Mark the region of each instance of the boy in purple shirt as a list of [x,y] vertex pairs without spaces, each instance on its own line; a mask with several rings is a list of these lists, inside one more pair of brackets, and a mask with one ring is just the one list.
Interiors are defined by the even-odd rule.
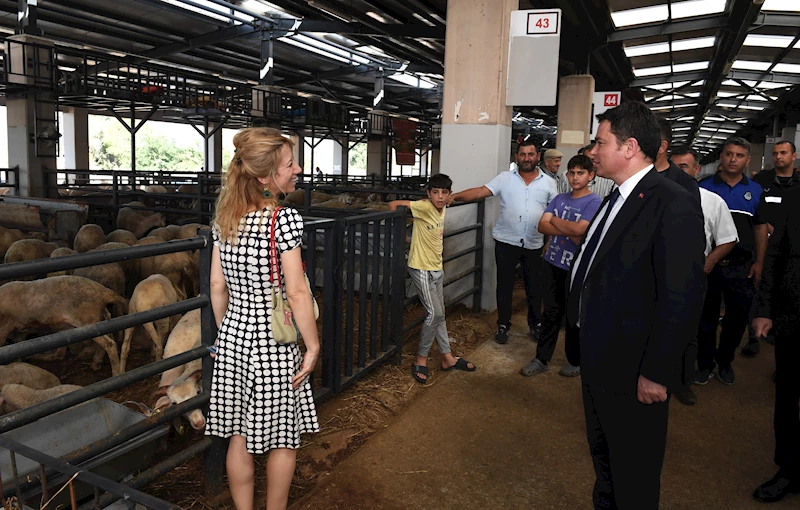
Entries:
[[[548,364],[552,357],[565,311],[570,268],[579,251],[581,239],[602,202],[601,198],[590,191],[588,185],[595,176],[595,172],[592,162],[587,156],[577,155],[569,161],[566,177],[572,188],[572,192],[557,195],[549,204],[541,218],[538,227],[540,233],[551,236],[543,257],[546,263],[542,269],[544,298],[544,309],[542,317],[542,328],[535,358],[520,370],[522,375],[532,376],[549,370]],[[559,373],[570,377],[580,375],[580,369],[567,363]],[[566,334],[570,338],[578,334],[577,327],[571,328],[568,324]]]

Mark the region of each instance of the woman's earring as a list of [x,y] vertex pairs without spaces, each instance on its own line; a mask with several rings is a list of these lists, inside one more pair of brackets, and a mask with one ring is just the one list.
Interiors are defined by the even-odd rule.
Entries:
[[268,198],[272,195],[271,194],[268,188],[265,187],[263,193],[264,198]]

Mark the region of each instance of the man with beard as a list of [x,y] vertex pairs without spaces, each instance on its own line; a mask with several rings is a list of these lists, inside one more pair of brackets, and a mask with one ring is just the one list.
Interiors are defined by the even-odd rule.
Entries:
[[[727,204],[735,223],[740,243],[712,269],[707,278],[708,285],[698,335],[699,348],[696,373],[693,382],[700,385],[706,384],[713,376],[716,367],[718,379],[724,384],[731,385],[735,383],[735,374],[732,367],[735,352],[748,325],[753,295],[760,282],[766,245],[756,242],[757,221],[758,204],[763,191],[760,185],[744,176],[743,172],[750,160],[750,143],[741,137],[733,137],[725,141],[721,156],[722,168],[720,172],[701,181],[699,186],[719,195]],[[722,295],[725,301],[726,309],[717,348],[717,329]]]
[[[796,195],[795,191],[800,190],[800,174],[796,173],[794,167],[794,162],[797,157],[795,143],[788,141],[779,141],[773,145],[773,159],[774,169],[759,172],[759,173],[751,179],[761,185],[764,189],[758,209],[758,219],[761,224],[756,227],[756,242],[765,252],[769,236],[773,233],[774,226],[786,202]],[[747,345],[742,348],[740,352],[744,357],[754,357],[760,350],[757,336],[753,333],[750,337]]]
[[498,330],[494,340],[500,344],[507,344],[512,312],[512,298],[517,262],[522,265],[528,308],[527,322],[531,336],[537,341],[542,307],[542,286],[540,278],[544,237],[538,230],[538,223],[548,204],[557,194],[555,181],[538,170],[539,153],[532,140],[524,140],[519,145],[516,157],[518,169],[501,173],[486,185],[466,190],[452,195],[451,203],[456,200],[468,202],[492,196],[500,197],[500,214],[491,234],[495,242],[495,254],[497,270],[496,296],[498,312]]

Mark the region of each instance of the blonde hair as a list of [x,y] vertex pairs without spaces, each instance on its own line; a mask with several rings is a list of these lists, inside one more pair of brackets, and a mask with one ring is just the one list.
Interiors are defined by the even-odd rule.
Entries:
[[236,150],[222,181],[223,186],[216,204],[215,215],[212,224],[216,225],[222,241],[235,242],[238,236],[241,219],[250,211],[264,207],[273,208],[278,205],[277,197],[264,198],[264,185],[259,182],[259,178],[274,178],[281,161],[283,146],[292,148],[293,144],[289,139],[282,136],[278,129],[260,127],[243,129],[234,136],[233,142]]

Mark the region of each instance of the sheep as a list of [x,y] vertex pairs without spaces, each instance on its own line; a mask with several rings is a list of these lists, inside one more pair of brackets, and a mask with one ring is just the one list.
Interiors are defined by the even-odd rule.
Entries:
[[[125,313],[128,304],[127,300],[98,283],[80,276],[67,275],[26,282],[11,282],[0,286],[0,345],[4,345],[13,331],[25,333],[29,330],[44,331],[54,331],[90,325]],[[93,339],[108,355],[114,376],[119,374],[119,357],[115,341],[108,334]],[[95,370],[99,369],[102,362],[101,353],[96,353],[92,366]],[[113,306],[114,313],[109,313],[108,306]]]
[[[146,208],[147,205],[140,201],[132,201],[125,205],[132,207]],[[133,209],[142,216],[150,216],[154,214],[154,211],[143,209]]]
[[26,261],[44,258],[48,258],[53,251],[59,247],[56,243],[45,242],[38,239],[21,239],[11,244],[4,257],[4,262],[8,263]]
[[[72,255],[76,255],[78,253],[74,250],[66,247],[60,247],[52,251],[49,258],[54,258]],[[47,274],[48,277],[65,275],[72,274],[74,270],[64,270],[62,271],[52,272]]]
[[6,253],[9,248],[13,243],[26,237],[20,230],[16,229],[10,229],[0,226],[0,258],[4,258]]
[[75,237],[73,244],[73,249],[79,253],[83,253],[93,249],[107,242],[106,236],[103,230],[99,225],[93,224],[84,224],[79,230]]
[[150,231],[147,236],[156,236],[161,238],[167,241],[173,240],[175,237],[175,230],[171,230],[167,227],[160,227]]
[[192,255],[187,252],[178,252],[158,256],[143,258],[140,263],[140,277],[145,278],[154,274],[161,274],[167,277],[172,283],[177,293],[179,300],[183,300],[190,296],[194,296],[198,294],[199,290],[199,267]]
[[119,210],[117,217],[117,228],[131,231],[137,238],[141,238],[150,230],[155,227],[163,227],[165,224],[163,215],[157,212],[151,216],[145,216],[132,209],[126,207]]
[[[139,280],[140,267],[140,263],[139,259],[130,259],[117,262],[122,269],[123,270],[126,284],[126,290],[125,295],[130,295],[135,285]],[[90,251],[92,252],[99,251],[104,251],[131,247],[127,244],[122,242],[107,242]]]
[[207,230],[211,227],[197,223],[191,223],[184,225],[180,226],[174,239],[189,239],[194,238],[198,236],[198,230]]
[[165,194],[168,192],[166,188],[164,186],[160,185],[149,185],[145,187],[144,192],[147,193],[161,194]]
[[[129,313],[132,314],[168,305],[178,301],[177,294],[170,280],[161,274],[154,274],[143,280],[136,286],[129,304]],[[154,356],[156,361],[162,358],[165,339],[179,318],[178,315],[146,323],[142,325],[149,335],[153,343]],[[126,364],[130,349],[130,343],[135,327],[125,329],[120,358],[120,371],[124,373],[126,368]]]
[[[163,372],[161,378],[158,391],[153,394],[160,397],[153,407],[157,409],[173,404],[179,404],[199,394],[201,390],[199,382],[202,374],[202,359],[197,359],[186,364]],[[199,309],[195,309],[184,315],[169,335],[163,354],[165,359],[201,346],[201,328],[200,324],[201,314]],[[195,409],[184,415],[195,430],[199,430],[205,427],[205,419],[200,410]]]
[[9,384],[0,389],[0,408],[4,414],[26,408],[80,389],[83,386],[71,385],[60,385],[45,389],[33,389],[20,384]]
[[117,261],[112,263],[78,268],[73,271],[73,275],[83,277],[101,284],[121,296],[126,294],[126,280],[125,273],[121,265]]
[[20,384],[32,389],[40,390],[54,387],[60,385],[60,380],[53,374],[41,368],[27,363],[20,362],[16,362],[8,365],[0,365],[0,387],[10,384]]
[[36,231],[38,232],[28,232],[27,234],[27,238],[30,239],[36,239],[40,240],[44,242],[49,242],[49,237],[46,233]]
[[127,230],[122,229],[118,229],[111,232],[107,237],[107,242],[113,242],[124,243],[130,246],[135,245],[138,239],[133,233]]

